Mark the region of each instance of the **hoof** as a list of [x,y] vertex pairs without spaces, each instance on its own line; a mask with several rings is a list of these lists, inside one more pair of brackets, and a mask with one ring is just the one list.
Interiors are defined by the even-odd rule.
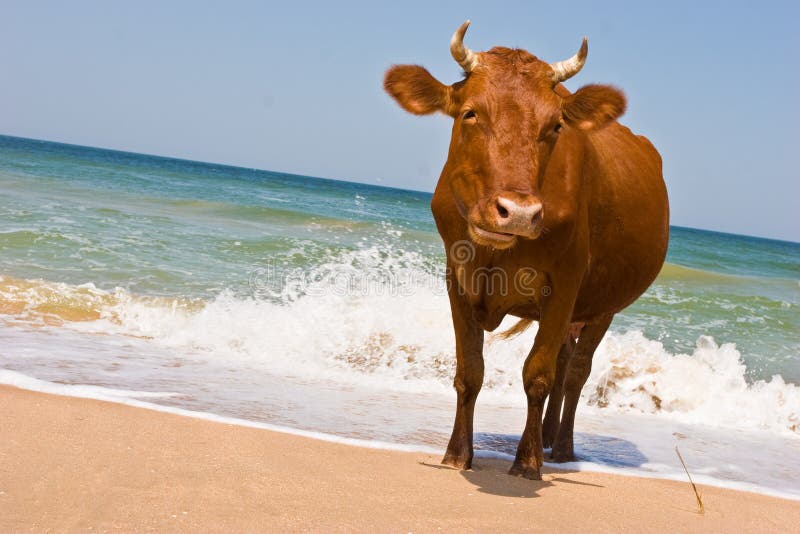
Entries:
[[571,451],[565,451],[554,448],[551,453],[550,457],[553,462],[557,463],[561,463],[572,462],[576,460],[574,453]]
[[443,465],[449,466],[459,470],[467,470],[471,469],[471,465],[472,457],[464,457],[447,453],[442,460],[441,463]]
[[509,475],[526,478],[532,480],[541,480],[541,475],[540,468],[532,466],[514,463],[509,471]]
[[542,440],[543,448],[551,448],[554,444],[556,440],[556,436],[558,432],[558,425],[549,424],[546,420],[542,430]]

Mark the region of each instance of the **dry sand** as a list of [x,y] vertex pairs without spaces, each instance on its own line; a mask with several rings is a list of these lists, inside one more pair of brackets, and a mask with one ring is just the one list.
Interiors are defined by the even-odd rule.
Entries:
[[701,487],[706,509],[704,516],[696,513],[695,498],[688,483],[583,472],[547,471],[541,483],[507,476],[508,462],[477,459],[474,471],[460,472],[438,466],[438,456],[360,448],[256,429],[228,425],[93,400],[61,397],[0,386],[0,531],[235,531],[338,530],[410,532],[451,531],[674,531],[794,532],[800,524],[800,502],[705,486]]

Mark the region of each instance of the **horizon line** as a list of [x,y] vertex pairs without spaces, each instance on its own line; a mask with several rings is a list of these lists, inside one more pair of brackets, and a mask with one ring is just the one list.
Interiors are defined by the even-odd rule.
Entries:
[[[283,175],[293,178],[310,179],[349,184],[362,185],[375,188],[432,196],[433,192],[400,187],[390,186],[346,179],[306,175],[295,172],[257,168],[218,162],[190,159],[181,157],[137,152],[115,148],[88,145],[45,139],[32,138],[0,133],[1,137],[61,145],[85,149],[91,149],[140,156],[190,163],[259,172],[264,172]],[[670,228],[693,230],[723,235],[742,237],[796,245],[800,245],[800,241],[794,241],[772,237],[744,234],[739,234],[722,230],[683,226],[670,223]]]

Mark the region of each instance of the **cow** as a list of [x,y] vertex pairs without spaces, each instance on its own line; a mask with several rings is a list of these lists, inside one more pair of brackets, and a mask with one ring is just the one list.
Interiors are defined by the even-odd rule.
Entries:
[[[454,385],[457,395],[455,422],[442,464],[470,470],[473,457],[473,412],[484,374],[484,331],[493,332],[507,315],[521,319],[507,334],[516,334],[536,320],[539,326],[532,348],[523,365],[522,380],[527,400],[527,420],[509,474],[540,480],[545,448],[549,448],[554,462],[574,461],[573,424],[581,390],[589,376],[593,355],[616,313],[633,303],[655,279],[664,263],[669,237],[669,210],[661,157],[650,141],[616,122],[626,109],[626,98],[620,90],[608,85],[587,85],[571,93],[561,84],[582,70],[589,48],[585,37],[577,54],[566,60],[548,64],[524,50],[499,47],[476,53],[463,44],[469,20],[452,35],[450,52],[464,71],[464,78],[448,87],[418,65],[394,65],[385,73],[384,88],[405,111],[419,115],[441,112],[454,119],[448,155],[430,204],[447,256],[446,280],[456,343],[456,367]],[[497,273],[505,275],[507,284],[492,283]]]

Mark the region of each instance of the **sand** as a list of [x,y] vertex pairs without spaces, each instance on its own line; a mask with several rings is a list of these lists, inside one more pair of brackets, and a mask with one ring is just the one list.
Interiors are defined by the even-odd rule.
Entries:
[[461,472],[438,466],[439,456],[361,448],[268,431],[206,421],[100,401],[56,396],[0,386],[0,531],[301,531],[380,531],[403,532],[470,531],[674,531],[789,532],[800,526],[800,502],[705,486],[700,487],[707,511],[702,516],[696,512],[695,498],[688,483],[583,472],[547,470],[541,483],[507,476],[507,461],[476,459],[473,471]]

